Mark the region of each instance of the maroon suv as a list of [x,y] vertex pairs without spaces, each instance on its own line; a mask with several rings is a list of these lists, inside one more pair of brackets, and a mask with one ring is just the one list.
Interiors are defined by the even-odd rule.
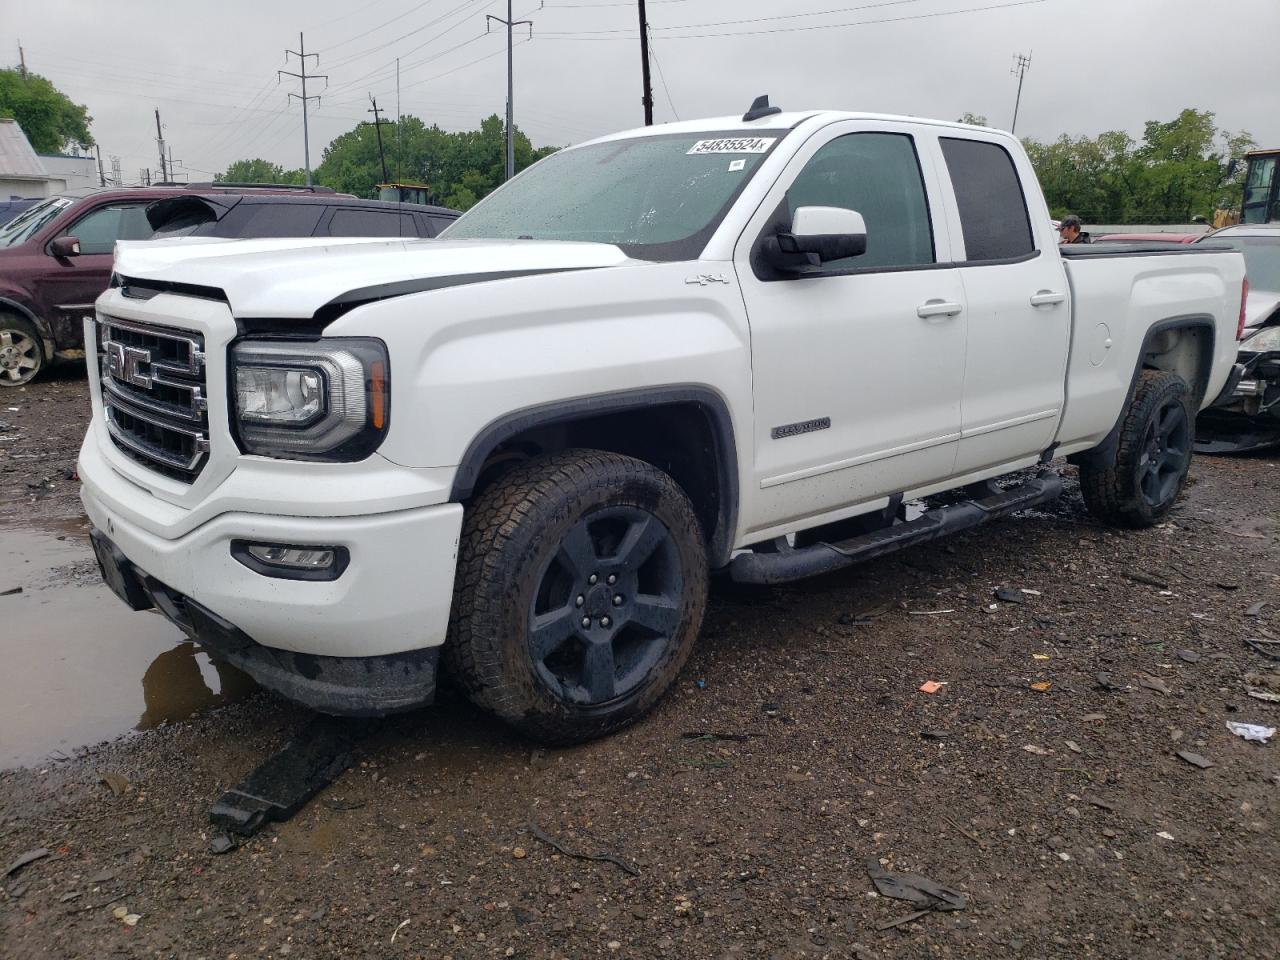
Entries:
[[0,388],[29,383],[53,357],[69,359],[83,356],[83,318],[92,315],[94,301],[109,283],[116,240],[145,240],[157,235],[194,234],[225,237],[305,237],[310,236],[433,237],[458,211],[359,199],[322,187],[307,188],[229,183],[70,192],[40,202],[0,228]]

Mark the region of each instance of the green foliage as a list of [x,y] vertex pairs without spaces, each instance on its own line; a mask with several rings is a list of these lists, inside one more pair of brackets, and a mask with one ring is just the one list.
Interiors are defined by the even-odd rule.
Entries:
[[0,69],[0,117],[16,119],[37,153],[61,153],[77,147],[87,149],[95,144],[89,128],[92,121],[85,106],[75,104],[44,77],[29,72],[24,76],[18,69]]
[[305,183],[305,173],[302,169],[286,170],[279,165],[258,158],[238,161],[231,164],[224,173],[215,175],[215,180],[239,183],[256,183],[301,184]]
[[[428,184],[436,203],[466,211],[501,183],[505,172],[505,139],[503,119],[494,114],[483,121],[479,130],[449,133],[436,126],[427,127],[418,117],[406,116],[398,123],[383,123],[382,134],[388,178],[397,182]],[[384,181],[375,128],[371,123],[362,123],[334,139],[323,151],[321,163],[313,172],[314,183],[357,196],[376,199],[376,184]],[[219,179],[265,182],[302,182],[302,171],[288,171],[262,160],[244,160],[235,162]],[[516,169],[520,170],[553,152],[556,148],[534,148],[526,135],[517,130],[515,141]]]
[[1120,224],[1189,224],[1196,215],[1212,220],[1214,211],[1239,205],[1244,164],[1238,162],[1254,143],[1249,134],[1218,130],[1213,112],[1185,109],[1172,122],[1148,121],[1140,144],[1122,131],[1106,131],[1095,138],[1062,136],[1052,143],[1024,141],[1055,218],[1074,213],[1089,223]]

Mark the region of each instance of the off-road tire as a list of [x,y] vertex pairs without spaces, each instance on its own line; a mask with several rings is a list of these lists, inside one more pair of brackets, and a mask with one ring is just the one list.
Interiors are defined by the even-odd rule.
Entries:
[[[43,342],[35,326],[26,319],[12,312],[0,311],[0,388],[22,386],[33,381],[39,375],[46,365]],[[24,356],[27,362],[34,362],[34,367],[16,365]]]
[[[580,742],[610,734],[646,713],[669,688],[686,661],[702,621],[706,600],[708,570],[702,529],[687,495],[666,473],[643,461],[607,452],[579,448],[541,457],[514,468],[477,497],[466,510],[460,544],[452,618],[444,653],[446,671],[476,703],[535,740],[557,744]],[[633,664],[624,679],[635,685],[612,699],[589,703],[588,682],[575,687],[547,668],[552,659],[534,654],[539,602],[555,607],[543,617],[554,618],[577,602],[577,613],[594,615],[590,630],[577,630],[582,624],[575,613],[572,634],[555,649],[567,662],[599,641],[599,624],[617,612],[612,624],[620,651],[614,661],[614,640],[609,641],[609,690],[630,657]],[[575,534],[586,531],[592,557],[599,555],[595,539],[601,524],[622,523],[610,562],[619,563],[633,529],[659,539],[651,560],[638,560],[640,567],[661,561],[661,588],[645,590],[622,567],[601,569],[599,586],[611,575],[621,578],[603,594],[572,571],[595,563],[564,564]],[[624,621],[628,607],[616,606],[623,583],[633,583],[635,604],[650,609],[648,593],[668,590],[662,615],[669,624],[651,637],[649,627]],[[545,600],[550,582],[570,584],[564,604]],[[589,677],[588,654],[582,653],[581,677]],[[658,582],[646,566],[649,583]]]
[[[1167,516],[1184,487],[1192,454],[1191,442],[1194,434],[1194,414],[1189,386],[1178,374],[1166,371],[1147,370],[1141,372],[1130,404],[1124,415],[1114,457],[1108,463],[1083,463],[1079,469],[1083,499],[1089,512],[1103,522],[1120,528],[1139,529],[1155,525]],[[1166,413],[1177,420],[1176,407],[1181,407],[1184,423],[1185,449],[1172,458],[1162,488],[1168,491],[1153,499],[1143,493],[1143,476],[1149,469],[1153,430],[1158,431],[1157,418]],[[1159,447],[1163,457],[1173,448]]]

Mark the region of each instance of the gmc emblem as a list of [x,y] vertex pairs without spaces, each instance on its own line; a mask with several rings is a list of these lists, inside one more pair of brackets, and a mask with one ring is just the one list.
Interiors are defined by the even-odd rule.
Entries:
[[145,389],[151,389],[152,379],[148,368],[148,373],[141,372],[143,365],[151,366],[151,351],[110,341],[106,345],[109,374],[115,379]]

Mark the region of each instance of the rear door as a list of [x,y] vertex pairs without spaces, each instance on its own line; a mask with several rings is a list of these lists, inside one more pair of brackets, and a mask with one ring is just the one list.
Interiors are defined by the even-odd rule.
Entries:
[[962,408],[961,440],[955,471],[960,476],[1038,456],[1052,443],[1062,411],[1072,316],[1065,273],[1047,214],[1036,192],[1037,209],[1029,209],[1025,187],[1035,188],[1036,180],[1024,156],[978,134],[957,131],[938,136],[949,210],[960,246],[955,255],[969,313]]
[[[802,526],[802,519],[856,512],[849,508],[895,492],[919,488],[951,475],[960,434],[966,322],[959,272],[950,266],[950,250],[938,195],[936,146],[920,141],[913,124],[862,121],[837,123],[822,129],[801,146],[747,227],[734,258],[750,323],[755,410],[755,492],[744,500],[744,519],[752,530]],[[864,255],[826,264],[816,273],[799,276],[770,273],[754,255],[764,234],[787,228],[799,206],[844,207],[864,215],[869,245]]]

